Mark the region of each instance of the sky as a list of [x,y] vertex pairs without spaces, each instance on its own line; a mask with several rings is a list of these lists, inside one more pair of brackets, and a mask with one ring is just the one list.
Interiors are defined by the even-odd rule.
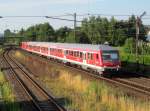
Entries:
[[[63,26],[73,27],[73,22],[64,21],[49,19],[43,17],[37,18],[10,18],[4,16],[56,16],[68,14],[72,14],[76,12],[78,14],[88,14],[86,13],[95,14],[118,15],[133,15],[131,14],[139,15],[146,11],[146,16],[144,17],[149,19],[143,19],[143,23],[149,25],[150,23],[150,8],[149,3],[150,5],[150,0],[0,0],[0,16],[1,16],[5,17],[0,19],[0,34],[1,32],[2,34],[5,29],[11,29],[12,31],[16,31],[22,29],[20,28],[25,28],[25,29],[30,26],[33,25],[41,23],[48,22],[56,29]],[[73,16],[63,16],[65,17],[60,17],[62,18],[73,19]],[[82,16],[76,18],[81,21],[84,17],[89,17],[87,16],[80,17]],[[117,19],[127,19],[127,17],[121,17]]]

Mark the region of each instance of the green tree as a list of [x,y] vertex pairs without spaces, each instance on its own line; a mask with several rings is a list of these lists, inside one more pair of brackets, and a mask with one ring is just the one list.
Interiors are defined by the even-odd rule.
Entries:
[[57,30],[56,31],[55,33],[57,37],[57,42],[65,42],[66,40],[66,39],[71,31],[71,29],[65,26],[66,27],[62,27]]
[[[110,20],[106,18],[98,16],[99,17],[93,16],[83,19],[83,20],[80,27],[76,27],[76,39],[74,36],[74,29],[73,29],[66,27],[62,27],[57,30],[54,30],[52,26],[49,23],[39,24],[32,26],[25,30],[23,29],[20,30],[19,33],[13,33],[9,30],[6,30],[5,32],[5,36],[25,36],[26,38],[26,40],[33,41],[42,41],[61,42],[81,43],[101,44],[108,42],[112,45],[115,46],[123,46],[124,44],[128,46],[125,42],[126,41],[130,42],[131,39],[135,39],[136,37],[136,18],[133,14],[128,20],[118,20],[113,17]],[[148,29],[142,24],[142,21],[140,27],[140,33],[139,38],[140,42],[141,40],[145,42],[147,38],[146,36],[145,36]]]
[[11,33],[10,29],[6,29],[4,32],[4,37],[7,37],[12,36],[12,31]]

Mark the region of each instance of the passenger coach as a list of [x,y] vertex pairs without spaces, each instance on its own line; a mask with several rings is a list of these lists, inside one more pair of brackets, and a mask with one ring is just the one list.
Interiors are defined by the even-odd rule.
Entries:
[[100,45],[82,44],[78,44],[62,43],[58,43],[40,42],[22,42],[21,44],[21,48],[30,52],[31,52],[46,56],[50,58],[52,58],[60,60],[65,63],[75,64],[80,66],[84,69],[88,69],[93,70],[101,74],[103,71],[110,70],[118,70],[120,67],[119,53],[118,50],[110,46],[106,45]]

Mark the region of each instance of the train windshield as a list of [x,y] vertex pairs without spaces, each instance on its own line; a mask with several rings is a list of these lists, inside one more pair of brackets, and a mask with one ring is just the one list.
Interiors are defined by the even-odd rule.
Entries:
[[119,58],[118,51],[103,51],[102,56],[103,60],[106,61],[118,60]]

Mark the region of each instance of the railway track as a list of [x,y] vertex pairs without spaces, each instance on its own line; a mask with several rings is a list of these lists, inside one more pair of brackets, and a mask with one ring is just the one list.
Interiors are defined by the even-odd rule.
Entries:
[[150,79],[142,77],[138,78],[132,78],[128,79],[118,78],[112,78],[116,80],[116,81],[120,81],[127,84],[132,84],[132,85],[141,89],[143,89],[148,92],[150,92]]
[[[132,91],[136,92],[140,94],[140,96],[145,98],[150,99],[150,84],[143,85],[138,81],[129,80],[126,78],[122,79],[124,78],[120,79],[122,78],[110,78],[102,77],[98,75],[82,70],[74,67],[63,65],[65,67],[72,69],[74,71],[78,71],[84,73],[82,74],[86,74],[91,77],[97,80],[102,80],[112,84],[116,86],[120,86],[128,89]],[[146,78],[147,77],[143,77],[142,76],[141,81],[145,81],[145,80],[149,81],[146,83],[150,83],[150,79]],[[47,58],[44,58],[40,56],[36,56],[37,57],[47,62]],[[52,62],[56,63],[54,64],[62,65],[62,64],[55,61],[50,61]],[[33,54],[29,53],[27,54],[31,54],[33,56]],[[35,53],[34,55],[35,57]]]
[[24,90],[28,95],[29,97],[30,95],[30,101],[32,101],[34,105],[35,106],[37,111],[65,111],[65,109],[60,105],[59,105],[53,97],[47,93],[45,89],[44,89],[30,76],[29,75],[25,69],[14,61],[14,59],[9,55],[9,51],[6,51],[3,56],[5,60],[9,66],[9,67],[13,72],[14,75],[13,76],[17,78],[17,80],[24,89]]
[[2,60],[1,67],[2,69],[5,74],[7,82],[8,80],[9,82],[13,87],[13,93],[15,94],[15,98],[16,100],[19,104],[20,108],[24,111],[28,110],[29,111],[41,111],[38,108],[38,106],[36,106],[35,102],[30,95],[26,89],[20,81],[16,76],[15,73],[8,63],[6,57],[5,59],[5,54],[7,53],[3,53],[2,55],[1,62]]

